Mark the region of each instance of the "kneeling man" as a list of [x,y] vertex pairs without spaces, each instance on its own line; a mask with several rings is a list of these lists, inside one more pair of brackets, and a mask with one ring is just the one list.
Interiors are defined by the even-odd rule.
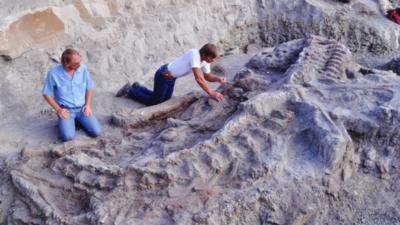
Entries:
[[198,84],[209,96],[218,101],[223,101],[224,97],[222,94],[209,88],[207,82],[217,82],[221,84],[225,83],[225,77],[219,77],[211,73],[210,65],[218,55],[217,49],[215,45],[208,43],[199,50],[197,49],[191,49],[187,51],[182,55],[168,64],[162,65],[156,72],[154,76],[154,87],[152,91],[140,85],[136,81],[133,85],[127,84],[118,91],[116,97],[127,96],[148,106],[158,104],[167,100],[172,97],[176,79],[187,75],[193,73],[196,81]]
[[93,93],[93,82],[88,71],[86,66],[80,64],[81,58],[79,53],[73,49],[67,49],[62,53],[61,64],[55,66],[49,70],[42,92],[45,99],[52,108],[56,111],[58,118],[58,127],[60,138],[64,141],[69,141],[75,138],[75,121],[79,122],[88,135],[92,137],[96,137],[100,135],[101,129],[99,122],[92,113],[91,106],[91,101]]

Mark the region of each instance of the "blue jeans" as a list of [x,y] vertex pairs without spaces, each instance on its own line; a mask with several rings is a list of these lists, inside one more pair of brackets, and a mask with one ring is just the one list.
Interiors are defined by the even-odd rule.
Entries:
[[80,123],[87,134],[92,137],[96,137],[100,135],[101,131],[101,128],[99,123],[95,116],[92,114],[89,116],[84,116],[83,112],[82,111],[82,107],[78,107],[76,108],[68,108],[69,113],[69,117],[67,119],[63,119],[59,117],[58,118],[58,126],[60,137],[62,141],[69,141],[74,139],[75,135],[75,120],[76,120]]
[[160,67],[156,72],[154,78],[154,85],[153,92],[145,87],[137,85],[138,86],[132,86],[128,91],[128,96],[133,99],[147,106],[154,105],[158,104],[167,100],[172,97],[176,78],[172,78],[170,79],[164,78],[162,74],[168,70],[167,64]]

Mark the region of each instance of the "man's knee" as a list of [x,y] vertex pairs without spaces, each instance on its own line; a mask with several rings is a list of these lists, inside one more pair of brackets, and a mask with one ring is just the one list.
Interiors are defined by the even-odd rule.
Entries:
[[65,142],[73,140],[75,138],[75,134],[73,133],[63,132],[59,134],[61,135],[60,136],[61,140]]
[[90,132],[89,131],[89,136],[93,137],[93,138],[97,137],[101,135],[101,129],[100,128],[95,130],[94,130]]
[[100,136],[102,131],[100,126],[93,126],[95,127],[90,127],[92,128],[88,129],[87,133],[89,136],[94,138]]
[[151,105],[156,105],[164,102],[170,99],[172,97],[170,96],[164,96],[160,97],[157,97]]
[[65,142],[73,140],[75,137],[75,128],[74,121],[72,120],[62,120],[60,119],[58,123],[58,127],[59,135],[60,139]]

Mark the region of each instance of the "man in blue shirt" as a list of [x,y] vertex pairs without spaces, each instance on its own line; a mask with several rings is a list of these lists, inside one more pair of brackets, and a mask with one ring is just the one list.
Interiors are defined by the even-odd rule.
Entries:
[[75,138],[75,119],[79,122],[89,136],[96,137],[100,135],[101,129],[99,122],[92,113],[91,108],[91,101],[93,93],[93,84],[86,66],[80,64],[81,58],[78,52],[73,49],[66,49],[63,53],[61,59],[61,64],[55,66],[49,70],[42,92],[45,99],[48,103],[56,112],[58,116],[58,126],[60,137],[63,141],[69,141]]

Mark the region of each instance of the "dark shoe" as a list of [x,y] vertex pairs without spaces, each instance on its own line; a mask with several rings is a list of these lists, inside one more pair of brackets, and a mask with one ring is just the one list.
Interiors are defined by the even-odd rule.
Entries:
[[141,86],[139,82],[135,82],[130,86],[133,88],[140,86]]
[[128,94],[128,91],[131,86],[129,82],[127,83],[120,89],[118,91],[116,94],[116,97],[120,97],[125,96]]

